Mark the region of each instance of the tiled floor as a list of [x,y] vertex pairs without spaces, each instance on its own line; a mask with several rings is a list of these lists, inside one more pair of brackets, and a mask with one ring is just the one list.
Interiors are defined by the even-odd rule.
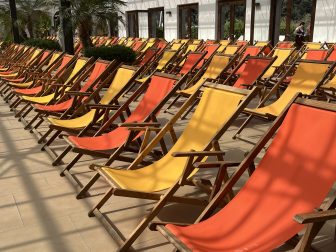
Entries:
[[[79,200],[75,198],[76,193],[75,188],[67,179],[59,176],[60,167],[53,167],[49,156],[44,152],[40,151],[41,146],[37,143],[35,137],[27,131],[23,130],[23,124],[15,119],[5,103],[0,98],[0,251],[100,251],[116,251],[117,245],[96,218],[90,218],[86,215],[90,208],[97,200],[98,196]],[[138,222],[140,217],[147,213],[153,206],[153,202],[143,200],[114,197],[102,208],[102,212],[111,218],[125,236],[133,229]],[[134,248],[138,251],[172,251],[173,247],[160,235],[155,232],[145,231],[134,244]],[[180,221],[193,220],[202,209],[198,208],[176,204],[169,204],[163,209],[158,218],[162,220],[169,220]],[[251,149],[252,145],[230,138],[236,127],[233,127],[221,141],[223,149],[227,151],[227,159],[241,160],[245,152]],[[330,223],[323,230],[317,239],[316,246],[324,251],[336,251],[336,244],[330,238],[333,233],[334,224]],[[91,157],[85,157],[74,169],[79,180],[85,183],[92,175],[87,168],[93,161]],[[268,127],[262,123],[246,131],[246,136],[255,141]],[[105,191],[108,186],[103,182],[99,182],[93,189],[92,194],[98,194]],[[287,251],[289,248],[283,247],[278,251]],[[182,191],[182,193],[192,193],[192,191]],[[64,161],[70,161],[69,156]],[[102,162],[101,159],[94,162]],[[184,123],[179,127],[183,128]]]

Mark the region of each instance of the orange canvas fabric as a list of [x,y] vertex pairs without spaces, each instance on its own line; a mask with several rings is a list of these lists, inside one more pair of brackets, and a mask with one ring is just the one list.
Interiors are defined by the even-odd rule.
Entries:
[[189,247],[192,251],[203,252],[213,251],[230,252],[234,251],[259,252],[269,252],[281,245],[302,230],[304,226],[295,222],[292,217],[299,213],[312,212],[314,208],[319,207],[331,188],[336,178],[336,131],[336,113],[301,105],[293,104],[273,141],[252,176],[232,201],[216,214],[203,222],[185,227],[181,227],[167,224],[167,228]]

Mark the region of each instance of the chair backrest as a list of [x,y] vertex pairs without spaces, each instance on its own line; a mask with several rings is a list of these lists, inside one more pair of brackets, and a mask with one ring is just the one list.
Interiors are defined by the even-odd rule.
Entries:
[[39,64],[43,62],[43,61],[47,59],[47,58],[50,54],[51,52],[49,50],[45,50],[42,55],[39,61]]
[[206,44],[203,50],[205,52],[207,52],[205,56],[204,57],[205,60],[209,59],[217,50],[220,46],[219,44]]
[[185,44],[183,43],[176,43],[172,44],[172,45],[170,49],[172,50],[176,50],[177,51],[181,49],[181,47]]
[[27,64],[30,64],[31,63],[38,57],[42,50],[40,49],[36,49],[32,54],[27,62]]
[[190,72],[196,65],[204,55],[203,53],[192,53],[190,52],[186,57],[184,64],[182,66],[181,70],[178,72],[181,74],[186,74]]
[[132,46],[132,48],[134,51],[138,51],[144,43],[143,41],[139,41],[135,42]]
[[155,42],[147,42],[145,46],[141,51],[141,52],[145,52],[150,48],[153,46],[154,46]]
[[273,57],[277,57],[275,61],[273,63],[268,69],[262,77],[263,78],[268,78],[272,76],[275,72],[278,66],[279,68],[285,62],[289,59],[290,55],[292,54],[294,49],[280,48],[275,48],[273,52],[272,58]]
[[175,79],[165,78],[165,77],[153,75],[151,78],[149,85],[143,97],[137,106],[131,114],[126,120],[126,122],[140,122],[146,119],[151,114],[154,109],[172,89],[176,81]]
[[325,60],[326,56],[327,58],[328,50],[322,49],[310,49],[306,51],[303,58],[309,60]]
[[[293,221],[293,217],[299,213],[311,212],[322,204],[336,179],[336,134],[335,130],[336,124],[336,113],[303,105],[293,104],[273,140],[255,171],[235,197],[222,209],[210,218],[192,226],[188,226],[188,230],[182,227],[170,225],[166,227],[181,240],[186,240],[186,244],[192,251],[201,248],[205,251],[271,251],[280,246],[301,231],[305,226]],[[203,230],[207,230],[206,235]]]
[[126,85],[131,79],[135,73],[135,70],[122,67],[120,67],[117,71],[108,89],[102,98],[100,102],[100,104],[109,104],[116,96]]
[[242,56],[242,58],[244,58],[248,55],[253,56],[257,56],[261,51],[262,47],[258,46],[250,46],[246,47],[246,48]]
[[108,63],[96,61],[93,69],[89,77],[86,82],[81,89],[82,92],[84,92],[88,90],[96,80],[105,70],[108,66]]
[[[83,67],[86,65],[87,61],[87,59],[83,59],[81,58],[77,60],[75,65],[70,75],[67,79],[65,83],[66,84],[70,82],[68,81],[71,81],[81,70],[82,72]],[[77,75],[76,80],[78,77]]]
[[238,52],[241,47],[240,45],[229,45],[225,47],[223,53],[229,55],[234,55]]
[[231,59],[229,56],[225,55],[215,55],[211,60],[210,64],[207,66],[206,70],[196,83],[192,86],[184,90],[183,89],[183,93],[192,94],[202,85],[207,78],[216,79],[220,76],[229,64]]
[[328,55],[327,60],[328,61],[336,61],[336,45],[333,45],[333,47],[331,53]]
[[309,62],[299,62],[297,69],[286,89],[279,99],[272,103],[264,107],[256,109],[259,113],[268,114],[276,116],[280,115],[281,113],[298,92],[300,93],[308,95],[312,94],[328,70],[330,64],[317,63]]
[[[236,112],[240,103],[245,97],[245,95],[231,91],[213,88],[205,88],[198,105],[189,122],[175,144],[164,157],[150,165],[140,169],[139,170],[141,174],[146,174],[152,179],[147,179],[145,184],[143,184],[143,189],[150,192],[163,190],[172,186],[181,175],[186,164],[187,158],[182,157],[176,158],[172,157],[172,153],[182,151],[191,151],[189,150],[201,151],[208,147],[208,146],[214,139],[222,129],[229,121]],[[222,109],[218,109],[218,104],[221,104]]]
[[52,64],[53,66],[53,64],[61,55],[61,53],[59,52],[54,52],[51,58],[48,63],[48,67],[50,67]]
[[144,55],[140,63],[138,64],[141,66],[143,66],[150,62],[154,57],[157,52],[157,49],[153,48],[148,48],[144,54]]
[[199,45],[197,44],[189,44],[187,47],[186,51],[184,52],[186,53],[190,52],[194,52],[198,49]]
[[235,73],[239,76],[237,80],[235,81],[234,86],[234,87],[241,88],[246,88],[248,87],[241,85],[243,84],[248,85],[252,85],[266,70],[272,63],[272,58],[247,58],[244,62],[237,70]]
[[63,72],[63,71],[66,66],[73,58],[73,56],[69,55],[64,55],[62,59],[62,61],[60,65],[57,69],[54,75],[56,76],[62,72]]
[[322,48],[322,44],[318,42],[309,42],[305,43],[305,45],[307,49],[320,49]]
[[161,53],[166,47],[168,43],[164,40],[159,40],[156,45],[156,48],[159,49],[158,53]]
[[279,41],[276,47],[279,48],[284,48],[282,49],[289,48],[293,48],[294,46],[294,42],[290,41],[281,41],[280,43]]
[[175,50],[165,50],[161,59],[160,59],[156,68],[157,70],[161,70],[167,66],[167,65],[176,54],[178,52]]
[[224,46],[228,46],[230,43],[230,41],[228,40],[220,40],[219,43]]

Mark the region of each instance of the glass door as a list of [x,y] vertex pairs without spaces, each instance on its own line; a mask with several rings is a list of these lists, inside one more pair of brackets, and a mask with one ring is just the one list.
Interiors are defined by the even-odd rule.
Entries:
[[188,5],[183,5],[178,7],[179,11],[179,36],[180,38],[184,38],[197,39],[198,37],[198,4],[192,4]]
[[156,8],[154,9],[149,9],[148,12],[148,19],[149,33],[149,37],[154,38],[164,38],[164,8]]
[[224,0],[220,0],[218,4],[219,15],[219,20],[218,35],[219,39],[226,39],[230,38],[232,40],[244,40],[245,24],[245,1],[240,0],[236,1],[229,0],[229,1]]
[[127,19],[128,35],[129,37],[133,37],[135,38],[139,37],[139,32],[138,17],[138,13],[137,11],[133,11],[131,12],[127,12]]

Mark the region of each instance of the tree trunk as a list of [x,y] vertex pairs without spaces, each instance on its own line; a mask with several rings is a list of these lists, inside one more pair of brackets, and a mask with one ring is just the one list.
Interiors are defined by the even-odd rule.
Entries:
[[27,19],[27,29],[30,35],[31,40],[33,37],[34,39],[33,28],[33,24],[31,16],[28,16]]
[[91,27],[90,26],[90,22],[81,22],[78,26],[78,35],[81,42],[83,46],[83,48],[92,47],[93,45],[90,36],[90,31]]

